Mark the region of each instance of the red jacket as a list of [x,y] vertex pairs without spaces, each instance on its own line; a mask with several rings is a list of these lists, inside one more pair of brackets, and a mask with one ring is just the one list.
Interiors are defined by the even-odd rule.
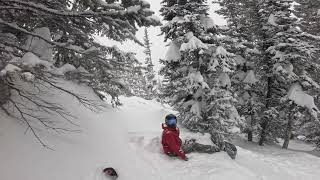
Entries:
[[181,148],[182,141],[181,140],[179,137],[179,129],[177,128],[172,128],[168,127],[164,124],[162,124],[163,131],[162,136],[162,143],[163,149],[166,154],[173,154],[178,156],[182,159],[184,159],[187,157]]

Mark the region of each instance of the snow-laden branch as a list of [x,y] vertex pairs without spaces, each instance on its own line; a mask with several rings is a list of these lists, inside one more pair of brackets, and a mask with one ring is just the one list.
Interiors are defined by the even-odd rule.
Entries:
[[[117,11],[103,11],[97,12],[89,10],[80,12],[75,12],[59,11],[54,9],[48,8],[42,5],[36,4],[32,2],[26,2],[18,0],[4,0],[9,3],[14,3],[20,5],[22,5],[33,8],[37,10],[41,11],[55,15],[61,16],[78,17],[87,17],[100,16],[104,16],[119,15],[125,13],[124,8],[118,6],[115,9],[116,6],[110,6],[110,9],[119,10]],[[102,7],[106,7],[105,5]]]
[[309,33],[304,32],[299,36],[302,36],[313,39],[314,40],[320,40],[320,36],[313,35]]
[[65,43],[60,43],[53,41],[52,41],[49,39],[47,39],[37,34],[30,32],[27,30],[23,28],[17,26],[17,25],[10,23],[9,23],[5,21],[0,18],[0,24],[4,25],[19,31],[31,36],[36,37],[43,40],[48,43],[55,46],[70,50],[76,52],[80,54],[84,54],[84,53],[76,49],[68,47],[69,44]]
[[[73,48],[73,46],[68,43],[61,43],[53,41],[49,39],[47,39],[43,37],[42,36],[35,33],[30,32],[27,30],[23,28],[17,26],[17,25],[3,21],[0,17],[0,24],[2,24],[19,31],[31,36],[36,37],[56,47],[57,47],[69,50],[75,52],[79,54],[89,55],[90,54],[90,50],[89,52],[85,50],[83,51],[78,50],[77,48]],[[104,58],[103,57],[97,56],[99,61],[105,65],[107,66],[109,65],[105,63],[113,60]],[[119,64],[120,64],[119,62],[115,61],[113,61],[114,63]],[[23,50],[25,50],[24,48]],[[26,51],[28,51],[27,49]]]
[[117,17],[122,16],[128,12],[123,9],[125,8],[116,8],[110,11],[98,11],[100,12],[90,10],[79,12],[75,12],[59,11],[54,9],[48,8],[42,5],[40,5],[30,2],[25,2],[17,0],[6,0],[6,2],[11,2],[16,4],[23,5],[24,6],[0,6],[0,10],[5,9],[6,9],[28,10],[38,14],[39,14],[39,11],[49,14],[56,15],[56,16],[73,17],[102,17],[113,25],[115,24],[110,22],[114,22],[116,22],[116,23],[124,25],[133,30],[135,29],[129,22],[114,18],[112,17],[116,16]]

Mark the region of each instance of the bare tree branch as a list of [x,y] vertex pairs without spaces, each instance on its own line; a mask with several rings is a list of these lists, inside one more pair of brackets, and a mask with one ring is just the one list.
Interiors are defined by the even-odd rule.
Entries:
[[87,99],[76,94],[71,91],[65,89],[51,82],[51,81],[40,76],[34,76],[38,79],[46,83],[47,83],[53,87],[66,93],[71,95],[76,98],[79,102],[87,108],[93,111],[99,111],[103,106],[93,101]]
[[26,123],[28,128],[29,129],[30,129],[32,133],[36,138],[38,141],[42,146],[51,150],[55,150],[49,147],[49,146],[45,144],[38,134],[30,123],[28,119],[25,117],[26,115],[27,114],[22,111],[21,110],[19,106],[17,106],[17,104],[11,99],[9,99],[9,100],[15,108],[19,113],[20,114],[20,118],[18,119],[20,119]]

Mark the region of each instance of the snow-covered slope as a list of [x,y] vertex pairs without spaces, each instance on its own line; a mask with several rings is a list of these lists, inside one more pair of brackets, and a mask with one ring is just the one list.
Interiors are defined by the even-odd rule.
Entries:
[[[161,124],[166,114],[173,112],[170,108],[154,101],[149,101],[136,97],[122,98],[123,107],[114,109],[109,106],[100,113],[92,112],[78,104],[68,95],[59,93],[51,98],[62,104],[75,115],[79,117],[77,121],[80,125],[81,133],[70,133],[58,135],[53,133],[41,132],[42,137],[56,150],[43,149],[30,133],[25,134],[25,128],[16,120],[7,117],[4,113],[0,113],[0,180],[99,180],[108,179],[101,174],[102,168],[112,166],[118,171],[119,180],[165,180],[169,179],[182,180],[228,180],[232,179],[243,180],[313,180],[320,177],[320,158],[301,152],[288,151],[266,147],[262,148],[245,148],[238,147],[238,155],[235,161],[230,159],[226,153],[220,152],[212,155],[192,153],[189,161],[182,161],[178,159],[171,159],[161,153],[160,139],[161,131]],[[69,88],[92,99],[96,98],[89,88],[79,86],[68,82]],[[181,133],[183,138],[194,137],[203,143],[210,143],[208,135],[193,134],[182,128]]]

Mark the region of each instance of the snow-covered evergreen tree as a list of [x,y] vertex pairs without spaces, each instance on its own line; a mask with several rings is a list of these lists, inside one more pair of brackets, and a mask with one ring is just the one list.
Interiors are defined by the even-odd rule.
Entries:
[[128,62],[128,66],[123,73],[122,78],[124,81],[126,85],[129,89],[130,93],[128,94],[140,97],[147,98],[149,92],[147,88],[147,84],[146,80],[144,76],[143,69],[144,68],[141,62],[139,62],[136,58],[134,53],[127,53],[126,55],[127,57],[126,58]]
[[[315,115],[318,110],[314,105],[312,96],[307,95],[303,90],[307,90],[320,87],[310,76],[309,69],[315,65],[311,57],[319,50],[309,42],[310,36],[307,36],[298,26],[298,20],[292,8],[294,1],[288,0],[278,1],[267,0],[259,2],[259,12],[261,19],[264,23],[263,30],[264,30],[265,38],[264,44],[267,55],[269,58],[267,64],[270,72],[269,77],[271,89],[269,90],[271,94],[270,98],[269,106],[277,108],[279,113],[279,108],[286,106],[287,101],[291,101],[296,105],[302,106],[308,108],[310,113]],[[290,106],[290,108],[285,107],[282,111],[285,111],[287,124],[286,132],[284,136],[285,142],[283,147],[287,148],[290,137],[291,130],[291,126],[293,119],[291,114],[295,113],[295,106]],[[305,99],[308,105],[304,104],[298,100],[303,97],[308,97],[309,100]],[[263,135],[262,135],[262,142],[264,137]]]
[[320,26],[318,22],[320,21],[320,3],[319,1],[311,0],[295,0],[294,8],[295,12],[295,14],[299,19],[300,17],[300,23],[299,27],[305,32],[307,32],[314,35],[320,35],[320,34],[319,30]]
[[[304,0],[305,1],[300,0],[296,0],[295,6],[294,7],[296,16],[298,17],[300,22],[299,26],[303,31],[308,33],[315,38],[309,42],[319,48],[320,46],[320,30],[319,32],[320,26],[319,22],[320,20],[320,1]],[[314,141],[320,148],[320,136],[319,123],[316,121],[310,121],[310,118],[306,117],[301,121],[300,119],[300,124],[304,124],[303,125],[299,131],[303,133],[302,135],[307,136],[308,141]],[[320,82],[320,73],[319,68],[309,68],[310,76],[318,82]],[[319,108],[320,104],[320,95],[319,97],[320,91],[312,93],[315,95],[315,103]],[[320,62],[319,58],[320,52],[317,52],[315,56],[312,57],[313,62],[320,66]]]
[[156,95],[156,89],[155,91],[157,80],[156,82],[155,75],[154,66],[152,61],[151,50],[151,46],[152,44],[149,37],[148,30],[149,29],[145,28],[144,33],[144,45],[145,49],[144,52],[146,57],[145,58],[146,71],[145,73],[147,84],[146,88],[147,86],[148,92],[147,99],[153,99]]
[[258,132],[260,118],[258,115],[261,111],[263,104],[261,101],[263,101],[262,93],[263,89],[263,82],[256,76],[263,72],[259,67],[258,63],[262,56],[260,51],[260,47],[258,43],[259,39],[259,33],[260,29],[257,24],[258,18],[254,13],[255,10],[252,1],[230,0],[224,0],[222,1],[214,1],[222,7],[215,12],[226,18],[228,24],[222,29],[222,33],[227,44],[227,50],[235,54],[236,54],[235,59],[237,66],[236,72],[231,78],[235,93],[237,94],[237,109],[240,115],[246,119],[242,126],[242,131],[248,133],[248,140],[252,142],[252,136]]
[[[307,0],[303,1],[301,0],[297,0],[294,7],[296,16],[299,18],[299,26],[303,31],[308,33],[316,39],[311,39],[310,43],[311,43],[317,47],[320,47],[320,40],[319,42],[320,36],[319,38],[320,34],[319,28],[320,30],[320,23],[319,25],[320,19],[320,2],[318,1]],[[311,73],[310,73],[313,78],[317,79],[318,83],[320,80],[320,75],[319,68],[313,68],[309,70],[313,72]],[[318,57],[320,53],[317,53],[313,58],[313,62],[318,63],[316,64],[320,65],[320,61]],[[316,99],[318,104],[320,104],[320,100],[319,95]]]
[[[288,93],[291,88],[297,88],[301,96],[310,97],[298,87],[294,86],[297,81],[304,87],[304,90],[317,88],[317,84],[310,76],[312,67],[316,67],[316,65],[312,60],[312,56],[318,49],[311,43],[316,38],[302,31],[298,26],[300,21],[294,14],[293,8],[294,2],[289,0],[277,1],[273,0],[249,1],[221,0],[219,2],[222,7],[218,12],[226,17],[229,23],[225,35],[235,37],[238,41],[238,46],[233,48],[235,53],[243,59],[250,61],[253,59],[253,65],[257,68],[257,72],[262,89],[257,92],[259,96],[258,102],[264,104],[264,111],[258,119],[261,119],[261,133],[260,144],[262,144],[266,137],[283,137],[288,141],[288,137],[294,115],[289,112],[294,112],[298,107],[288,105],[290,101],[296,105],[305,106],[300,103]],[[244,105],[239,107],[247,110]],[[310,110],[314,114],[318,111]],[[287,127],[281,125],[286,123]],[[261,95],[259,92],[266,92]],[[253,52],[261,52],[258,54]]]
[[233,104],[234,101],[233,94],[230,90],[231,86],[229,75],[233,70],[234,67],[233,54],[226,51],[223,41],[218,38],[217,27],[207,13],[209,8],[205,0],[176,1],[168,0],[163,0],[162,5],[161,12],[164,18],[167,23],[161,28],[166,40],[171,39],[168,51],[165,58],[162,62],[164,65],[160,73],[164,76],[166,83],[163,84],[164,94],[171,98],[171,102],[178,111],[182,123],[188,128],[195,131],[209,131],[215,133],[222,134],[229,133],[236,123],[233,115],[236,113]]

